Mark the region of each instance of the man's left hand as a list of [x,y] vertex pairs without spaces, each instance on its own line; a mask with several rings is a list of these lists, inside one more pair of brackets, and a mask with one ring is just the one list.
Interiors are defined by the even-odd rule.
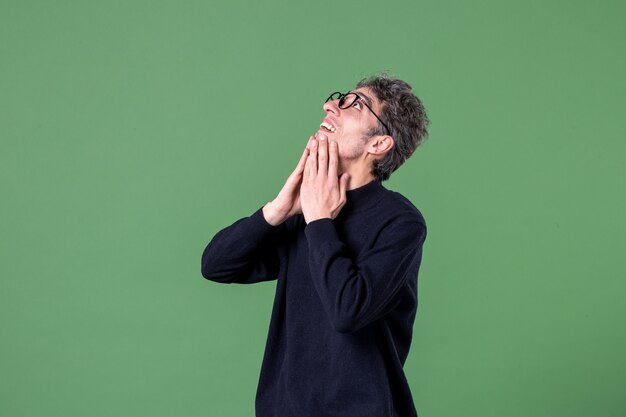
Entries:
[[300,201],[303,215],[307,223],[324,218],[334,219],[346,202],[346,190],[349,177],[347,173],[343,173],[339,179],[338,174],[338,144],[334,141],[328,141],[325,135],[320,134],[317,139],[310,140],[309,149],[309,154],[306,160],[300,192]]

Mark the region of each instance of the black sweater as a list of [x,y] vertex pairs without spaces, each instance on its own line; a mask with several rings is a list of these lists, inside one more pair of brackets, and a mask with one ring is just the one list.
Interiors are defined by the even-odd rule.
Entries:
[[302,215],[293,216],[277,227],[266,222],[261,209],[217,233],[202,254],[202,276],[215,282],[247,284],[277,279],[276,293],[256,398],[256,417],[413,417],[417,415],[403,368],[411,344],[413,324],[417,307],[417,279],[426,232],[425,222],[419,210],[400,194],[386,189],[378,180],[347,192],[347,202],[335,220],[319,219],[306,224]]

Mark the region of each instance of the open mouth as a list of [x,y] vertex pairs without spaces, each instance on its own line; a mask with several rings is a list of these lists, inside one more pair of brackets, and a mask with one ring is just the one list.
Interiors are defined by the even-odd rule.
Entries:
[[336,132],[336,128],[327,122],[325,121],[324,121],[320,124],[320,128],[321,128],[331,133],[335,133]]

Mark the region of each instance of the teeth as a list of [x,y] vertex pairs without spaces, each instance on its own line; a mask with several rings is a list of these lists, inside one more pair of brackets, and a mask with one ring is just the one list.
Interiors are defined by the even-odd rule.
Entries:
[[331,125],[326,122],[322,122],[320,126],[325,128],[334,133],[336,132],[336,128],[332,127]]

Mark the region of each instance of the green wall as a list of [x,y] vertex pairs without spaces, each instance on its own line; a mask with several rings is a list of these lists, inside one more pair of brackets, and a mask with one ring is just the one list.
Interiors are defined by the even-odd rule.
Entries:
[[220,285],[201,278],[199,256],[216,231],[250,213],[275,196],[323,116],[321,104],[331,91],[351,89],[357,80],[384,69],[410,82],[425,104],[432,122],[430,138],[386,185],[412,199],[429,225],[419,283],[420,299],[412,350],[405,366],[420,417],[495,417],[626,416],[626,381],[625,224],[626,3],[619,1],[517,1],[295,2],[53,1],[0,1],[0,417],[200,416],[237,417],[254,415],[254,398],[276,282],[253,285]]

